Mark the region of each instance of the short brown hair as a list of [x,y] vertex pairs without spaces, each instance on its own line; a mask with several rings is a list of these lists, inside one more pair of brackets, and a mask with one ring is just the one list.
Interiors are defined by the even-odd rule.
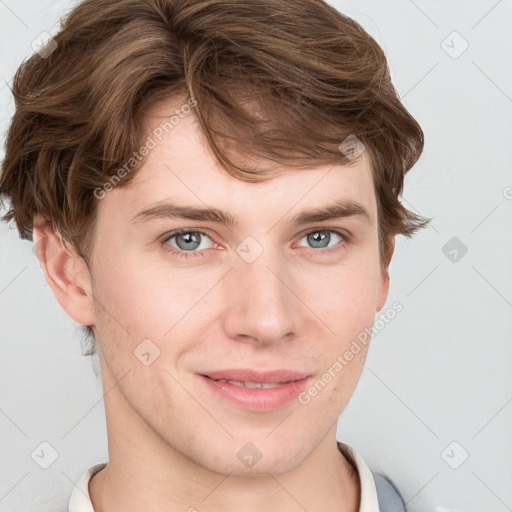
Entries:
[[[94,194],[139,148],[144,135],[143,116],[152,103],[181,93],[197,102],[194,111],[207,140],[220,163],[234,176],[247,182],[269,179],[273,164],[299,169],[325,164],[351,164],[351,160],[339,149],[339,143],[354,135],[364,144],[371,164],[378,209],[381,264],[388,266],[388,243],[396,233],[409,237],[430,221],[406,209],[400,201],[405,175],[420,157],[424,142],[422,129],[401,103],[390,79],[388,64],[382,49],[358,23],[319,0],[84,0],[63,21],[47,55],[34,54],[19,67],[12,86],[16,109],[6,138],[6,152],[0,179],[0,193],[10,198],[11,205],[2,220],[15,220],[21,238],[31,240],[35,213],[45,216],[86,262],[91,254],[98,199]],[[270,164],[264,169],[243,165],[244,157],[255,157]],[[132,181],[135,171],[128,174],[119,187]]]

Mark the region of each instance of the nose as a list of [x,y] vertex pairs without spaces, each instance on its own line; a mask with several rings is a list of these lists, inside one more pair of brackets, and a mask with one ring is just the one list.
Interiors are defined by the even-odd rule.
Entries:
[[234,267],[225,280],[223,292],[223,296],[226,306],[224,328],[227,336],[234,340],[256,343],[262,345],[274,344],[288,340],[299,332],[301,328],[302,317],[300,309],[300,292],[297,288],[291,275],[290,268],[276,255],[271,255],[269,250],[265,250],[262,255],[250,264],[241,258],[235,258]]

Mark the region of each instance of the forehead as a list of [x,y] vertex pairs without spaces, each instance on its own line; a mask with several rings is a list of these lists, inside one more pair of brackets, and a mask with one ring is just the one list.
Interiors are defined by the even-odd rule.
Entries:
[[[341,200],[356,202],[364,207],[374,219],[376,215],[376,205],[371,170],[367,156],[364,152],[360,158],[349,166],[334,164],[302,169],[281,168],[268,179],[260,182],[249,182],[234,177],[218,163],[206,141],[192,109],[183,109],[187,101],[185,97],[174,97],[157,104],[146,113],[145,124],[146,134],[143,141],[150,149],[130,185],[118,187],[108,193],[103,205],[133,214],[148,205],[168,199],[174,202],[180,200],[188,205],[207,206],[217,206],[251,216],[288,211],[292,214],[303,208],[321,206]],[[252,162],[258,161],[252,156]]]

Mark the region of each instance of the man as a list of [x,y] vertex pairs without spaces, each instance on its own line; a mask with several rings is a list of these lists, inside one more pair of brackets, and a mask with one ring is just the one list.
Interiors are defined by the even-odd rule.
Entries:
[[382,49],[359,25],[320,0],[179,0],[88,0],[76,6],[47,48],[21,66],[12,85],[17,107],[8,133],[0,190],[12,203],[3,220],[15,220],[22,237],[34,240],[45,277],[61,306],[73,320],[85,327],[99,355],[107,421],[109,460],[89,468],[78,483],[69,502],[69,512],[96,511],[340,511],[400,510],[403,502],[389,482],[372,472],[353,448],[336,440],[336,423],[356,387],[369,346],[364,336],[385,304],[389,285],[388,267],[397,233],[409,236],[428,221],[406,210],[399,201],[405,173],[414,165],[424,147],[422,130],[396,97]]

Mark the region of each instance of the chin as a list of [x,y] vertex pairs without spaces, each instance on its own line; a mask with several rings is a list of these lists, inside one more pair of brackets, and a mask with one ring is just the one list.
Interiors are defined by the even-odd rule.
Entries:
[[248,477],[266,477],[270,475],[279,475],[289,472],[301,464],[303,454],[299,447],[291,446],[285,446],[281,443],[273,447],[267,438],[265,448],[257,448],[265,443],[264,439],[259,442],[257,438],[253,438],[253,441],[236,442],[236,447],[221,448],[222,453],[209,453],[205,451],[201,451],[196,463],[215,473],[227,476]]
[[250,467],[247,467],[238,460],[234,462],[231,460],[221,464],[217,467],[209,469],[217,473],[227,476],[244,478],[251,477],[268,477],[269,475],[276,476],[287,473],[295,468],[290,461],[263,460],[263,458]]

